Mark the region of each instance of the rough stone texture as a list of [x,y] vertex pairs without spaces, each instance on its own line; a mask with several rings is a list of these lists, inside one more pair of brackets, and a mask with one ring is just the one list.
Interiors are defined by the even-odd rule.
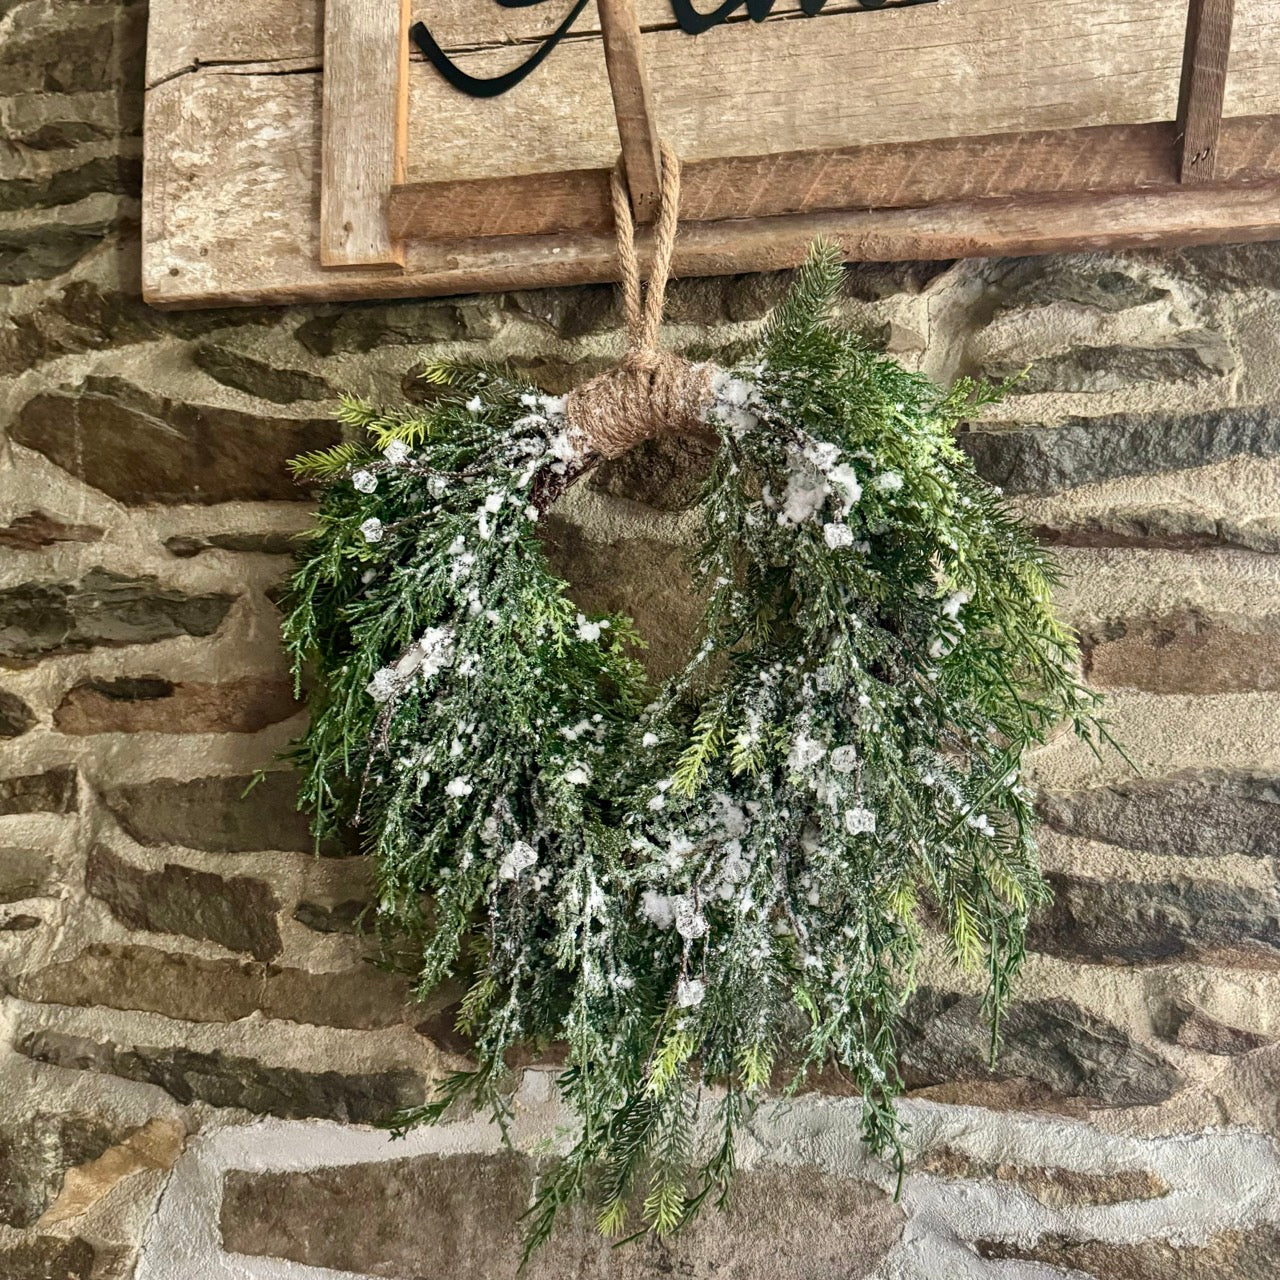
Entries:
[[39,393],[22,408],[9,431],[12,441],[42,453],[52,462],[119,501],[133,505],[156,503],[215,503],[236,500],[290,500],[307,496],[289,477],[285,464],[292,455],[332,445],[340,437],[336,426],[328,420],[285,418],[266,419],[260,414],[178,402],[147,392],[118,377],[91,377],[75,387]]
[[[533,1171],[530,1160],[517,1156],[460,1155],[312,1170],[302,1174],[228,1174],[221,1210],[222,1239],[227,1250],[398,1280],[418,1280],[429,1255],[433,1273],[456,1280],[482,1280],[513,1273],[519,1258],[518,1217],[527,1204]],[[821,1175],[804,1169],[760,1169],[741,1176],[724,1217],[708,1216],[665,1246],[655,1243],[614,1254],[580,1215],[571,1229],[558,1233],[525,1273],[533,1280],[550,1280],[567,1275],[631,1280],[675,1274],[703,1280],[711,1277],[750,1280],[766,1275],[781,1280],[850,1280],[871,1275],[902,1231],[902,1214],[887,1195],[866,1183]],[[310,1223],[336,1220],[352,1223],[352,1230],[340,1234],[310,1230]]]
[[387,1121],[398,1109],[420,1103],[425,1093],[420,1076],[404,1069],[348,1075],[335,1071],[310,1072],[290,1067],[272,1066],[243,1056],[132,1044],[127,1046],[52,1032],[36,1032],[17,1041],[15,1051],[36,1061],[66,1068],[92,1071],[160,1087],[183,1105],[198,1101],[220,1108],[234,1108],[287,1119],[320,1118],[359,1124],[378,1124]]
[[1265,857],[1280,853],[1280,779],[1259,773],[1206,770],[1157,779],[1123,780],[1107,786],[1063,795],[1044,795],[1040,808],[1045,821],[1054,829],[1146,852],[1193,857],[1219,857],[1231,854]]
[[1169,1193],[1169,1184],[1145,1168],[1111,1173],[1092,1173],[1063,1168],[1026,1166],[1014,1163],[979,1160],[950,1147],[943,1146],[927,1152],[915,1165],[920,1171],[951,1180],[992,1180],[1016,1185],[1041,1204],[1053,1209],[1087,1205],[1109,1205],[1159,1198]]
[[982,475],[1011,494],[1046,494],[1058,489],[1105,480],[1206,465],[1242,454],[1270,458],[1280,454],[1280,413],[1275,405],[1256,405],[1181,415],[1161,413],[1072,419],[1056,427],[1028,427],[1011,431],[974,430],[961,435],[961,442]]
[[94,944],[71,960],[49,966],[19,979],[16,991],[22,998],[66,1005],[141,1010],[190,1021],[234,1021],[259,1011],[267,1017],[348,1028],[376,1028],[396,1025],[406,1020],[407,982],[391,974],[370,974],[363,966],[340,972],[318,973],[276,965],[170,954],[152,947]]
[[0,664],[21,666],[49,656],[86,652],[97,647],[120,647],[160,641],[183,635],[206,637],[217,631],[235,598],[226,592],[194,595],[161,586],[157,579],[128,577],[102,569],[93,569],[77,582],[28,582],[0,591]]
[[166,733],[253,733],[295,715],[300,708],[294,698],[291,683],[283,680],[243,679],[221,683],[173,682],[160,677],[90,680],[69,690],[54,712],[53,723],[62,733],[75,734],[151,732]]
[[0,815],[43,813],[67,814],[78,809],[77,777],[75,769],[70,767],[58,767],[39,773],[0,779]]
[[994,1066],[990,1065],[990,1030],[977,999],[923,987],[911,1000],[905,1012],[899,1052],[905,1081],[914,1089],[961,1085],[954,1098],[964,1099],[964,1083],[1018,1081],[1031,1090],[1013,1096],[1051,1101],[1081,1100],[1093,1106],[1150,1106],[1168,1099],[1181,1084],[1178,1071],[1120,1029],[1090,1014],[1068,999],[1014,1001],[1001,1022],[1002,1049]]
[[1177,1245],[1159,1242],[1120,1245],[1048,1235],[1029,1247],[986,1239],[978,1243],[978,1251],[983,1258],[1038,1261],[1103,1280],[1269,1280],[1275,1273],[1276,1260],[1280,1255],[1280,1230],[1270,1226],[1251,1231],[1228,1231],[1202,1245]]
[[1255,629],[1241,629],[1228,618],[1209,618],[1194,609],[1161,618],[1118,619],[1099,632],[1086,631],[1081,637],[1086,677],[1097,687],[1129,687],[1160,693],[1201,693],[1280,690],[1280,626]]
[[118,921],[133,929],[176,934],[214,942],[230,950],[245,952],[260,960],[272,959],[282,951],[276,917],[281,903],[264,881],[242,876],[226,877],[180,865],[166,863],[161,871],[148,871],[128,863],[101,844],[91,851],[86,868],[85,887],[90,894],[104,902]]
[[[0,1198],[26,1225],[0,1225],[0,1276],[17,1280],[121,1280],[136,1267],[138,1280],[229,1280],[256,1264],[225,1259],[216,1227],[218,1169],[279,1169],[290,1196],[337,1199],[306,1242],[266,1198],[240,1200],[234,1229],[285,1258],[313,1248],[368,1269],[390,1261],[410,1274],[512,1275],[508,1206],[520,1205],[528,1166],[494,1159],[495,1135],[479,1119],[411,1136],[478,1167],[427,1203],[421,1174],[323,1174],[308,1192],[309,1168],[398,1161],[407,1149],[361,1127],[423,1097],[431,1074],[464,1066],[468,1045],[454,1027],[461,982],[419,1007],[404,1003],[405,980],[369,965],[378,939],[361,928],[374,893],[363,858],[318,858],[279,754],[295,729],[274,605],[308,507],[282,465],[290,454],[336,440],[335,395],[429,402],[423,368],[443,358],[495,358],[559,394],[604,367],[620,348],[618,295],[608,286],[354,305],[158,313],[138,297],[138,184],[146,7],[142,0],[0,0],[0,559],[0,1143]],[[962,441],[1069,566],[1062,594],[1140,777],[1116,757],[1096,763],[1057,742],[1035,763],[1059,900],[1039,921],[994,1069],[973,976],[928,957],[903,1041],[914,1149],[898,1207],[858,1181],[893,1192],[892,1172],[858,1154],[856,1099],[805,1097],[782,1128],[753,1124],[739,1209],[672,1250],[608,1252],[572,1232],[558,1275],[891,1275],[902,1280],[952,1280],[1072,1267],[1098,1278],[1280,1274],[1277,1086],[1280,1062],[1274,859],[1280,836],[1280,244],[963,262],[850,265],[840,313],[867,340],[933,376],[1029,370],[1011,397],[973,425]],[[641,658],[659,676],[688,653],[699,608],[683,561],[707,458],[695,445],[661,441],[575,485],[545,526],[551,555],[581,605],[629,611],[650,645]],[[789,279],[774,274],[674,284],[664,339],[693,358],[737,359]],[[537,1072],[526,1075],[515,1114],[516,1142],[527,1156],[564,1122]],[[172,1173],[128,1146],[155,1119],[197,1134]],[[72,1217],[44,1226],[70,1171]],[[274,1280],[298,1280],[301,1264],[279,1260]],[[209,1163],[241,1134],[241,1155]],[[423,1213],[395,1209],[390,1187]],[[205,1187],[184,1210],[179,1190]]]
[[183,782],[163,777],[149,783],[111,788],[103,793],[104,804],[128,835],[141,844],[152,846],[178,845],[219,853],[237,853],[266,849],[311,852],[315,846],[305,817],[297,812],[297,777],[290,772],[275,771],[257,780],[251,775],[203,778]]
[[1280,967],[1280,899],[1274,891],[1263,892],[1203,878],[1183,878],[1152,882],[1104,880],[1050,873],[1048,878],[1054,891],[1054,903],[1033,922],[1027,941],[1030,948],[1083,961],[1114,963],[1149,963],[1183,957],[1220,960],[1241,965]]

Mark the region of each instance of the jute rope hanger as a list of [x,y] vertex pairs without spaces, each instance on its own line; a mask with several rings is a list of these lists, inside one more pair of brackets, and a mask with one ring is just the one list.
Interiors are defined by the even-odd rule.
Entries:
[[628,347],[618,366],[592,379],[570,393],[565,407],[571,431],[583,442],[585,452],[604,459],[619,457],[640,442],[664,434],[710,434],[702,415],[711,398],[712,365],[692,363],[673,353],[660,350],[658,341],[678,224],[681,164],[672,147],[661,143],[662,172],[651,271],[647,289],[643,288],[631,207],[620,162],[611,175],[611,193]]

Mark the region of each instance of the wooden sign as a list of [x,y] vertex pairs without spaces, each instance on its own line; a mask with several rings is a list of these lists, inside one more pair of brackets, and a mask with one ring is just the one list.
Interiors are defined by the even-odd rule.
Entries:
[[676,274],[708,275],[794,266],[816,235],[836,239],[850,259],[946,258],[1110,247],[1280,238],[1280,0],[761,0],[556,0],[151,0],[146,89],[143,289],[150,303],[173,307],[428,295],[609,280],[616,276],[607,177],[621,157],[638,222],[652,217],[659,137],[673,145],[685,164]]

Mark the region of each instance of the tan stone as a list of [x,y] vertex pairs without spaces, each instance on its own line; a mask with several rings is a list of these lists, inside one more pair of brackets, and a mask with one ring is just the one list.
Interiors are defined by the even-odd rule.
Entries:
[[69,690],[54,713],[54,724],[62,733],[75,734],[156,732],[161,733],[252,733],[295,715],[300,709],[288,680],[246,679],[218,683],[200,682],[172,682],[158,678],[105,681],[93,680]]
[[157,1118],[149,1121],[96,1159],[67,1171],[61,1193],[36,1225],[46,1227],[82,1216],[126,1178],[148,1170],[166,1170],[172,1167],[182,1149],[186,1134],[184,1127],[176,1121]]

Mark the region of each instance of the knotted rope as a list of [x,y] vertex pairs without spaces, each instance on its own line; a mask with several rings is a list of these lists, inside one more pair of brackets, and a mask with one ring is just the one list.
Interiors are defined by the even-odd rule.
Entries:
[[702,414],[710,399],[711,365],[691,363],[676,354],[660,350],[658,340],[677,229],[679,209],[680,165],[674,150],[664,143],[661,147],[662,172],[651,271],[647,290],[643,289],[632,214],[621,164],[611,174],[611,191],[628,345],[627,352],[617,367],[590,380],[569,394],[566,410],[571,431],[583,444],[583,452],[605,459],[618,457],[640,442],[666,433],[708,434]]

